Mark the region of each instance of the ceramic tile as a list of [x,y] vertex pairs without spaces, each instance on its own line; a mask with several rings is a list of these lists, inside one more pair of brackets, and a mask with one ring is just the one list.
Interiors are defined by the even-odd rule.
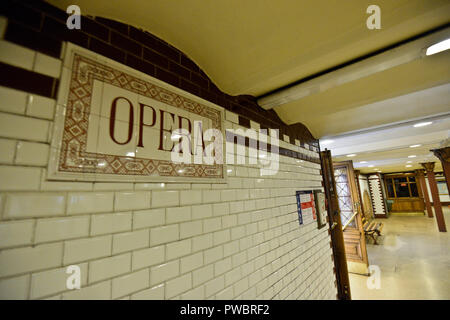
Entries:
[[5,139],[0,139],[0,163],[5,164],[12,164],[14,160],[16,147],[17,142],[15,140]]
[[25,69],[30,70],[32,69],[35,56],[35,51],[29,49],[10,42],[4,40],[0,40],[0,61],[4,63]]
[[54,116],[55,108],[55,100],[49,98],[36,95],[29,94],[27,100],[28,101],[26,114],[30,116],[51,120]]
[[37,51],[34,64],[33,71],[50,76],[55,78],[59,78],[61,70],[62,63],[61,60],[42,54],[38,52]]
[[49,121],[33,118],[10,114],[1,114],[0,121],[0,137],[20,139],[43,142],[47,142],[47,138],[49,130]]
[[6,200],[4,212],[4,216],[8,218],[40,217],[46,217],[63,215],[65,211],[65,195],[61,193],[12,193],[6,195]]
[[27,100],[27,93],[17,90],[5,87],[0,86],[0,95],[2,99],[0,103],[0,111],[2,111],[20,114],[24,114],[26,106]]

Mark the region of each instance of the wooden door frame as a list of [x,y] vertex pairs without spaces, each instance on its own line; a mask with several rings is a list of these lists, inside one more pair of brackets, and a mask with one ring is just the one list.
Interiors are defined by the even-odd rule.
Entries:
[[361,173],[360,174],[360,170],[352,170],[354,171],[356,186],[357,184],[358,195],[358,199],[360,204],[360,208],[362,216],[366,216],[364,215],[366,214],[364,210],[363,201],[360,184],[359,178]]
[[337,298],[340,300],[351,300],[351,295],[349,278],[343,233],[337,194],[331,153],[328,149],[320,152],[321,168],[323,180],[323,184],[327,201],[327,209],[329,228],[329,233],[331,237],[331,241],[336,279],[336,286],[338,290]]
[[[347,160],[333,163],[333,168],[337,166],[344,166],[348,168],[348,181],[353,202],[353,209],[359,211],[354,220],[357,227],[351,230],[349,229],[346,234],[351,238],[356,239],[357,235],[361,239],[360,244],[362,262],[367,265],[367,269],[363,271],[353,271],[359,274],[364,274],[368,273],[368,268],[369,264],[366,243],[365,234],[362,223],[362,206],[359,200],[359,190],[356,184],[355,173],[354,174],[353,161],[351,160]],[[361,260],[352,259],[347,257],[348,261],[357,263],[361,263]],[[344,240],[345,238],[345,232],[343,232]],[[352,268],[357,267],[356,263]]]

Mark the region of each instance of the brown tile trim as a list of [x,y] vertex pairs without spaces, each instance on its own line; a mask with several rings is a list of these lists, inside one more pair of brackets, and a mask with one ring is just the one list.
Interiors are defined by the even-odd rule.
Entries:
[[5,76],[0,76],[0,85],[3,86],[23,91],[47,97],[51,98],[55,98],[57,90],[58,79],[53,78],[42,74],[20,68],[6,64],[0,62],[0,74]]
[[107,18],[82,16],[82,30],[67,30],[65,23],[68,14],[44,1],[16,0],[1,0],[0,5],[0,13],[9,18],[9,26],[5,36],[7,40],[59,58],[62,41],[68,41],[97,52],[117,61],[131,65],[138,70],[156,77],[191,93],[221,106],[228,110],[239,114],[243,125],[248,126],[250,119],[260,124],[262,128],[270,128],[279,129],[281,134],[289,135],[291,144],[295,144],[296,139],[300,141],[302,146],[308,145],[309,151],[319,147],[318,142],[307,128],[300,123],[287,125],[280,119],[274,110],[264,110],[258,105],[255,97],[249,95],[231,96],[222,92],[196,64],[183,53],[163,40],[147,32],[128,25]]
[[[0,77],[0,85],[3,86],[51,98],[56,98],[57,88],[59,83],[58,79],[38,73],[13,66],[0,62],[0,74],[8,74],[8,77]],[[260,150],[271,151],[273,146],[269,143],[262,144],[249,138],[233,134],[226,130],[226,140],[230,142],[243,144],[247,147],[257,146]],[[285,156],[315,163],[320,163],[320,160],[303,154],[299,152],[278,146],[279,154]],[[241,125],[247,124],[246,128],[250,128],[250,120],[243,117],[239,116],[239,121]]]
[[383,218],[387,219],[387,215],[383,214],[374,214],[374,217],[377,218]]
[[244,117],[239,115],[238,117],[238,121],[239,125],[247,128],[250,128],[250,120]]
[[[58,79],[38,73],[13,66],[0,62],[0,74],[8,74],[8,77],[0,77],[0,86],[3,86],[30,93],[32,93],[51,98],[56,98],[57,88],[59,83]],[[248,147],[256,146],[260,150],[268,151],[272,150],[272,145],[269,143],[263,143],[226,131],[226,141],[247,146]],[[313,158],[296,151],[291,150],[278,146],[280,155],[315,163],[320,163],[320,159]]]
[[8,22],[7,28],[4,37],[4,39],[40,52],[54,57],[59,58],[61,50],[62,45],[62,41],[59,41],[40,32],[35,31],[32,29],[17,23],[13,22]]
[[[231,142],[235,144],[239,144],[244,145],[247,147],[251,147],[255,146],[261,150],[268,151],[272,150],[272,144],[268,143],[263,144],[248,138],[249,137],[245,137],[231,133],[230,131],[226,131],[226,141]],[[281,147],[279,147],[279,154],[283,156],[306,161],[314,163],[320,164],[320,159],[311,157],[299,152],[291,150]]]

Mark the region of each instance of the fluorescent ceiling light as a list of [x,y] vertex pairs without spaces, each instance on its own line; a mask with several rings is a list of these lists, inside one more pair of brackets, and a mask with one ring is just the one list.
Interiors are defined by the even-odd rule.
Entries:
[[375,166],[374,165],[370,165],[367,167],[371,168]]
[[357,155],[355,154],[348,154],[347,157],[354,157]]
[[407,163],[412,163],[412,161],[407,161]]
[[427,48],[426,53],[427,57],[428,56],[447,50],[450,49],[450,39],[445,39],[447,40],[442,41],[431,46]]
[[415,158],[417,156],[415,155],[412,155],[408,156],[408,158]]
[[411,145],[410,148],[414,148],[419,147],[422,145],[420,144],[414,144],[416,145]]
[[406,167],[412,167],[412,165],[406,165]]
[[421,122],[414,125],[414,127],[417,127],[415,128],[420,127],[427,126],[433,123],[434,122],[431,121],[427,122]]
[[367,161],[362,161],[359,163],[363,164],[367,163]]

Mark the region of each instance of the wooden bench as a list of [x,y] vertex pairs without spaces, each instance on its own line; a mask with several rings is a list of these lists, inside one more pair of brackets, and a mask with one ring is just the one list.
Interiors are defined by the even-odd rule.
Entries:
[[374,220],[369,221],[363,216],[362,218],[363,228],[366,236],[372,238],[375,244],[377,245],[377,238],[381,235],[381,231],[383,227],[383,223],[382,222],[378,222]]

